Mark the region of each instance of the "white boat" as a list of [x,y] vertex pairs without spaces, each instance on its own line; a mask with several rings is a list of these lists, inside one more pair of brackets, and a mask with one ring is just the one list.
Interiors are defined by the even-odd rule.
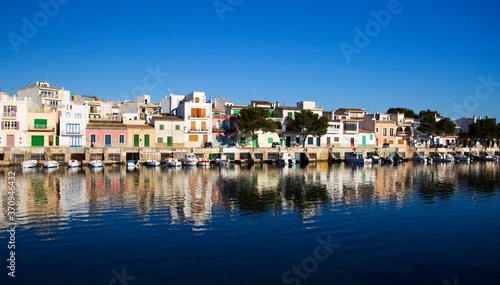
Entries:
[[222,154],[220,157],[215,160],[215,164],[219,166],[226,167],[229,165],[229,160],[225,154]]
[[160,166],[160,164],[161,162],[157,160],[152,159],[148,159],[147,161],[146,159],[145,165],[151,167],[156,167]]
[[470,163],[471,160],[470,157],[462,154],[453,154],[454,161],[457,162],[463,162]]
[[38,161],[36,160],[26,160],[21,163],[22,168],[34,168],[38,166]]
[[102,160],[92,160],[91,162],[90,160],[89,166],[93,168],[100,168],[104,167],[104,164]]
[[202,167],[206,167],[210,166],[210,162],[211,164],[210,160],[204,157],[200,159],[199,158],[197,165]]
[[356,152],[358,153],[346,153],[345,156],[345,161],[346,163],[355,164],[361,164],[370,165],[372,164],[372,160],[364,157],[364,154],[360,152]]
[[182,164],[178,159],[174,158],[168,158],[166,161],[167,166],[170,167],[178,167],[182,166]]
[[294,160],[289,152],[281,152],[276,160],[276,164],[279,166],[292,166],[296,164],[296,161]]
[[433,157],[433,161],[436,163],[448,163],[453,162],[455,161],[453,156],[450,154],[447,154],[443,155],[437,155]]
[[432,159],[431,159],[428,157],[421,155],[414,155],[412,159],[414,162],[419,163],[427,164],[428,163],[432,163]]
[[132,160],[128,160],[126,163],[127,168],[130,169],[139,169],[140,167],[140,165],[138,161]]
[[75,167],[79,167],[81,166],[81,162],[77,160],[73,159],[72,159],[67,162],[67,166],[71,168]]
[[182,160],[182,164],[185,166],[196,166],[198,162],[198,159],[195,154],[191,153],[187,153],[183,159]]
[[43,165],[44,168],[55,168],[59,167],[59,162],[58,162],[54,160],[50,160],[43,163]]

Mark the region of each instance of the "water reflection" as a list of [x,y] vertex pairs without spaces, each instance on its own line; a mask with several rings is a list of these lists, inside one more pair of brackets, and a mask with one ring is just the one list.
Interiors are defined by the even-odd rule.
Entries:
[[118,211],[140,217],[139,222],[145,224],[190,225],[194,230],[209,230],[211,220],[217,217],[244,218],[248,216],[256,217],[267,214],[278,215],[295,214],[304,220],[320,215],[326,206],[331,208],[338,204],[393,203],[399,207],[416,199],[426,202],[437,202],[451,198],[455,195],[495,195],[500,187],[499,168],[497,163],[418,165],[407,163],[394,167],[384,166],[353,167],[342,164],[316,163],[301,167],[279,168],[273,165],[238,166],[233,164],[228,168],[199,168],[195,167],[171,169],[165,168],[142,168],[132,171],[120,166],[111,166],[98,170],[87,168],[66,169],[61,168],[48,171],[40,169],[22,170],[18,168],[0,169],[0,176],[4,182],[0,186],[2,209],[0,213],[0,227],[7,227],[8,200],[7,185],[7,171],[16,171],[17,202],[16,207],[19,225],[35,228],[40,235],[50,235],[52,231],[66,229],[72,217],[92,217],[97,225],[101,222],[103,213]]

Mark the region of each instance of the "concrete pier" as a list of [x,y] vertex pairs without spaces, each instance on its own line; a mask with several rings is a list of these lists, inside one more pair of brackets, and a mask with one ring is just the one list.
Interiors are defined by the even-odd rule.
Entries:
[[438,154],[457,152],[478,155],[486,151],[493,155],[500,155],[500,149],[479,147],[471,148],[411,148],[405,147],[401,148],[359,147],[311,147],[257,148],[160,148],[142,147],[138,148],[130,147],[92,147],[78,148],[56,147],[2,147],[0,151],[0,166],[19,165],[23,160],[35,159],[41,162],[48,160],[54,160],[64,163],[71,159],[76,159],[85,164],[92,160],[97,159],[103,160],[107,164],[123,164],[130,159],[142,161],[149,159],[163,160],[170,157],[182,158],[185,153],[194,153],[199,156],[203,156],[213,160],[223,153],[232,161],[243,163],[251,161],[255,163],[274,162],[278,156],[280,152],[288,152],[298,161],[343,161],[346,152],[362,152],[366,155],[375,153],[384,157],[396,152],[403,158],[411,159],[415,153],[427,156]]

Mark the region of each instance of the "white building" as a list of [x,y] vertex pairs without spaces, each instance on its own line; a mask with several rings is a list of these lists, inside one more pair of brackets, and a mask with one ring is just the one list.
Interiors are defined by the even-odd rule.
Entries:
[[89,119],[88,112],[88,106],[81,104],[71,104],[70,106],[61,111],[61,113],[59,116],[59,134],[60,136],[59,141],[59,145],[64,147],[80,147],[85,146],[86,138],[86,127],[88,123]]
[[19,98],[14,96],[10,96],[6,93],[0,91],[0,101],[1,119],[0,123],[1,127],[0,138],[0,147],[24,147],[29,146],[29,142],[27,138],[28,121],[27,117],[27,98]]
[[56,109],[58,110],[63,109],[70,104],[70,94],[69,90],[64,90],[64,87],[60,88],[56,87],[52,87],[47,81],[39,82],[37,81],[34,85],[21,88],[18,91],[18,98],[28,98],[28,109],[46,109],[44,110]]

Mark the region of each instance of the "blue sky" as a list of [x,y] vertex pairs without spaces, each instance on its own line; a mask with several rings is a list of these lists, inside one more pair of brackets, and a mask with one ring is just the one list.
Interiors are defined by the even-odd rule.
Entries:
[[252,100],[266,100],[294,106],[298,101],[310,100],[327,110],[343,107],[365,108],[368,112],[383,112],[392,107],[406,107],[414,110],[431,109],[453,118],[475,115],[500,118],[500,17],[500,2],[492,0],[466,1],[357,1],[295,1],[291,2],[250,0],[168,1],[89,1],[70,0],[2,1],[0,12],[0,89],[9,93],[34,82],[48,79],[51,84],[85,95],[95,95],[112,100],[134,99],[144,89],[157,101],[168,93],[183,94],[193,91],[204,91],[211,98],[218,96],[246,106]]

